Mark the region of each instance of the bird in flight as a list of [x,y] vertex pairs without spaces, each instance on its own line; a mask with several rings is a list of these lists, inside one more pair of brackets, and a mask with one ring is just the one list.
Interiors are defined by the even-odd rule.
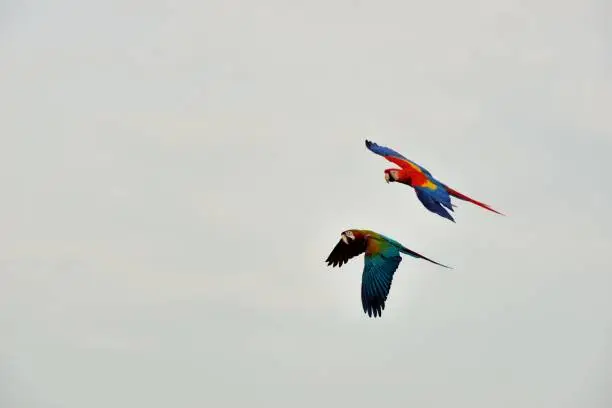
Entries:
[[364,253],[364,267],[362,276],[361,295],[363,310],[370,317],[380,317],[389,293],[393,277],[402,259],[400,253],[423,259],[445,268],[449,267],[432,260],[405,247],[395,240],[370,230],[356,229],[350,229],[343,232],[340,239],[326,260],[328,266],[340,267],[350,259]]
[[400,168],[384,169],[385,180],[388,182],[396,182],[408,185],[414,188],[418,199],[429,211],[439,215],[453,222],[456,222],[448,210],[453,211],[454,204],[451,203],[451,197],[470,202],[476,205],[501,215],[503,214],[495,210],[488,205],[471,198],[451,188],[434,178],[428,170],[413,162],[397,152],[387,147],[381,146],[366,139],[365,143],[367,148],[374,153],[381,156],[400,167]]

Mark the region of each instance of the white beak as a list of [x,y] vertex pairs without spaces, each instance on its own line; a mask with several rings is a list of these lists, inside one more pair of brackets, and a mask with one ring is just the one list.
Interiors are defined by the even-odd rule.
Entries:
[[385,173],[385,180],[388,184],[390,180],[390,178],[389,173]]
[[346,244],[350,243],[348,241],[348,237],[344,234],[342,234],[341,237],[342,241]]

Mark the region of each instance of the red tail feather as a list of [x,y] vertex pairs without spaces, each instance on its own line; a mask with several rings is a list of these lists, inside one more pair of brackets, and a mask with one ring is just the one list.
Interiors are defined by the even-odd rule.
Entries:
[[486,204],[483,203],[473,199],[447,186],[445,186],[447,189],[450,195],[455,197],[472,203],[488,210],[496,213],[502,215],[506,215],[502,213],[495,210]]

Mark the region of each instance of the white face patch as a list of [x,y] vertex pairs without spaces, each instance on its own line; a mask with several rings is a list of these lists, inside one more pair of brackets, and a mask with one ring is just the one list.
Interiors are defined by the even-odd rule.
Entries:
[[351,232],[353,231],[345,231],[342,235],[342,240],[347,244],[349,243],[349,239],[352,240],[356,239],[355,238],[353,233]]

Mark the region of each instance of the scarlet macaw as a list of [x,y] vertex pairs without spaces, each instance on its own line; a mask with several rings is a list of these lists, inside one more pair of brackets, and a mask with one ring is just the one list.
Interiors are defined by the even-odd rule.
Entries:
[[361,295],[363,310],[371,317],[381,316],[390,288],[394,274],[402,259],[400,252],[416,258],[420,258],[446,268],[450,268],[434,261],[407,248],[398,242],[381,234],[369,230],[351,229],[341,233],[341,238],[326,260],[328,266],[339,267],[348,262],[348,260],[365,252],[362,278]]
[[498,214],[503,215],[486,204],[473,199],[451,188],[434,178],[430,172],[424,168],[409,160],[397,152],[387,147],[381,146],[366,139],[365,143],[367,148],[374,153],[401,167],[401,169],[388,169],[384,170],[386,183],[393,182],[397,182],[408,185],[414,188],[417,196],[420,201],[428,210],[452,221],[456,222],[446,209],[453,211],[454,206],[451,202],[451,196],[462,200],[467,201]]

